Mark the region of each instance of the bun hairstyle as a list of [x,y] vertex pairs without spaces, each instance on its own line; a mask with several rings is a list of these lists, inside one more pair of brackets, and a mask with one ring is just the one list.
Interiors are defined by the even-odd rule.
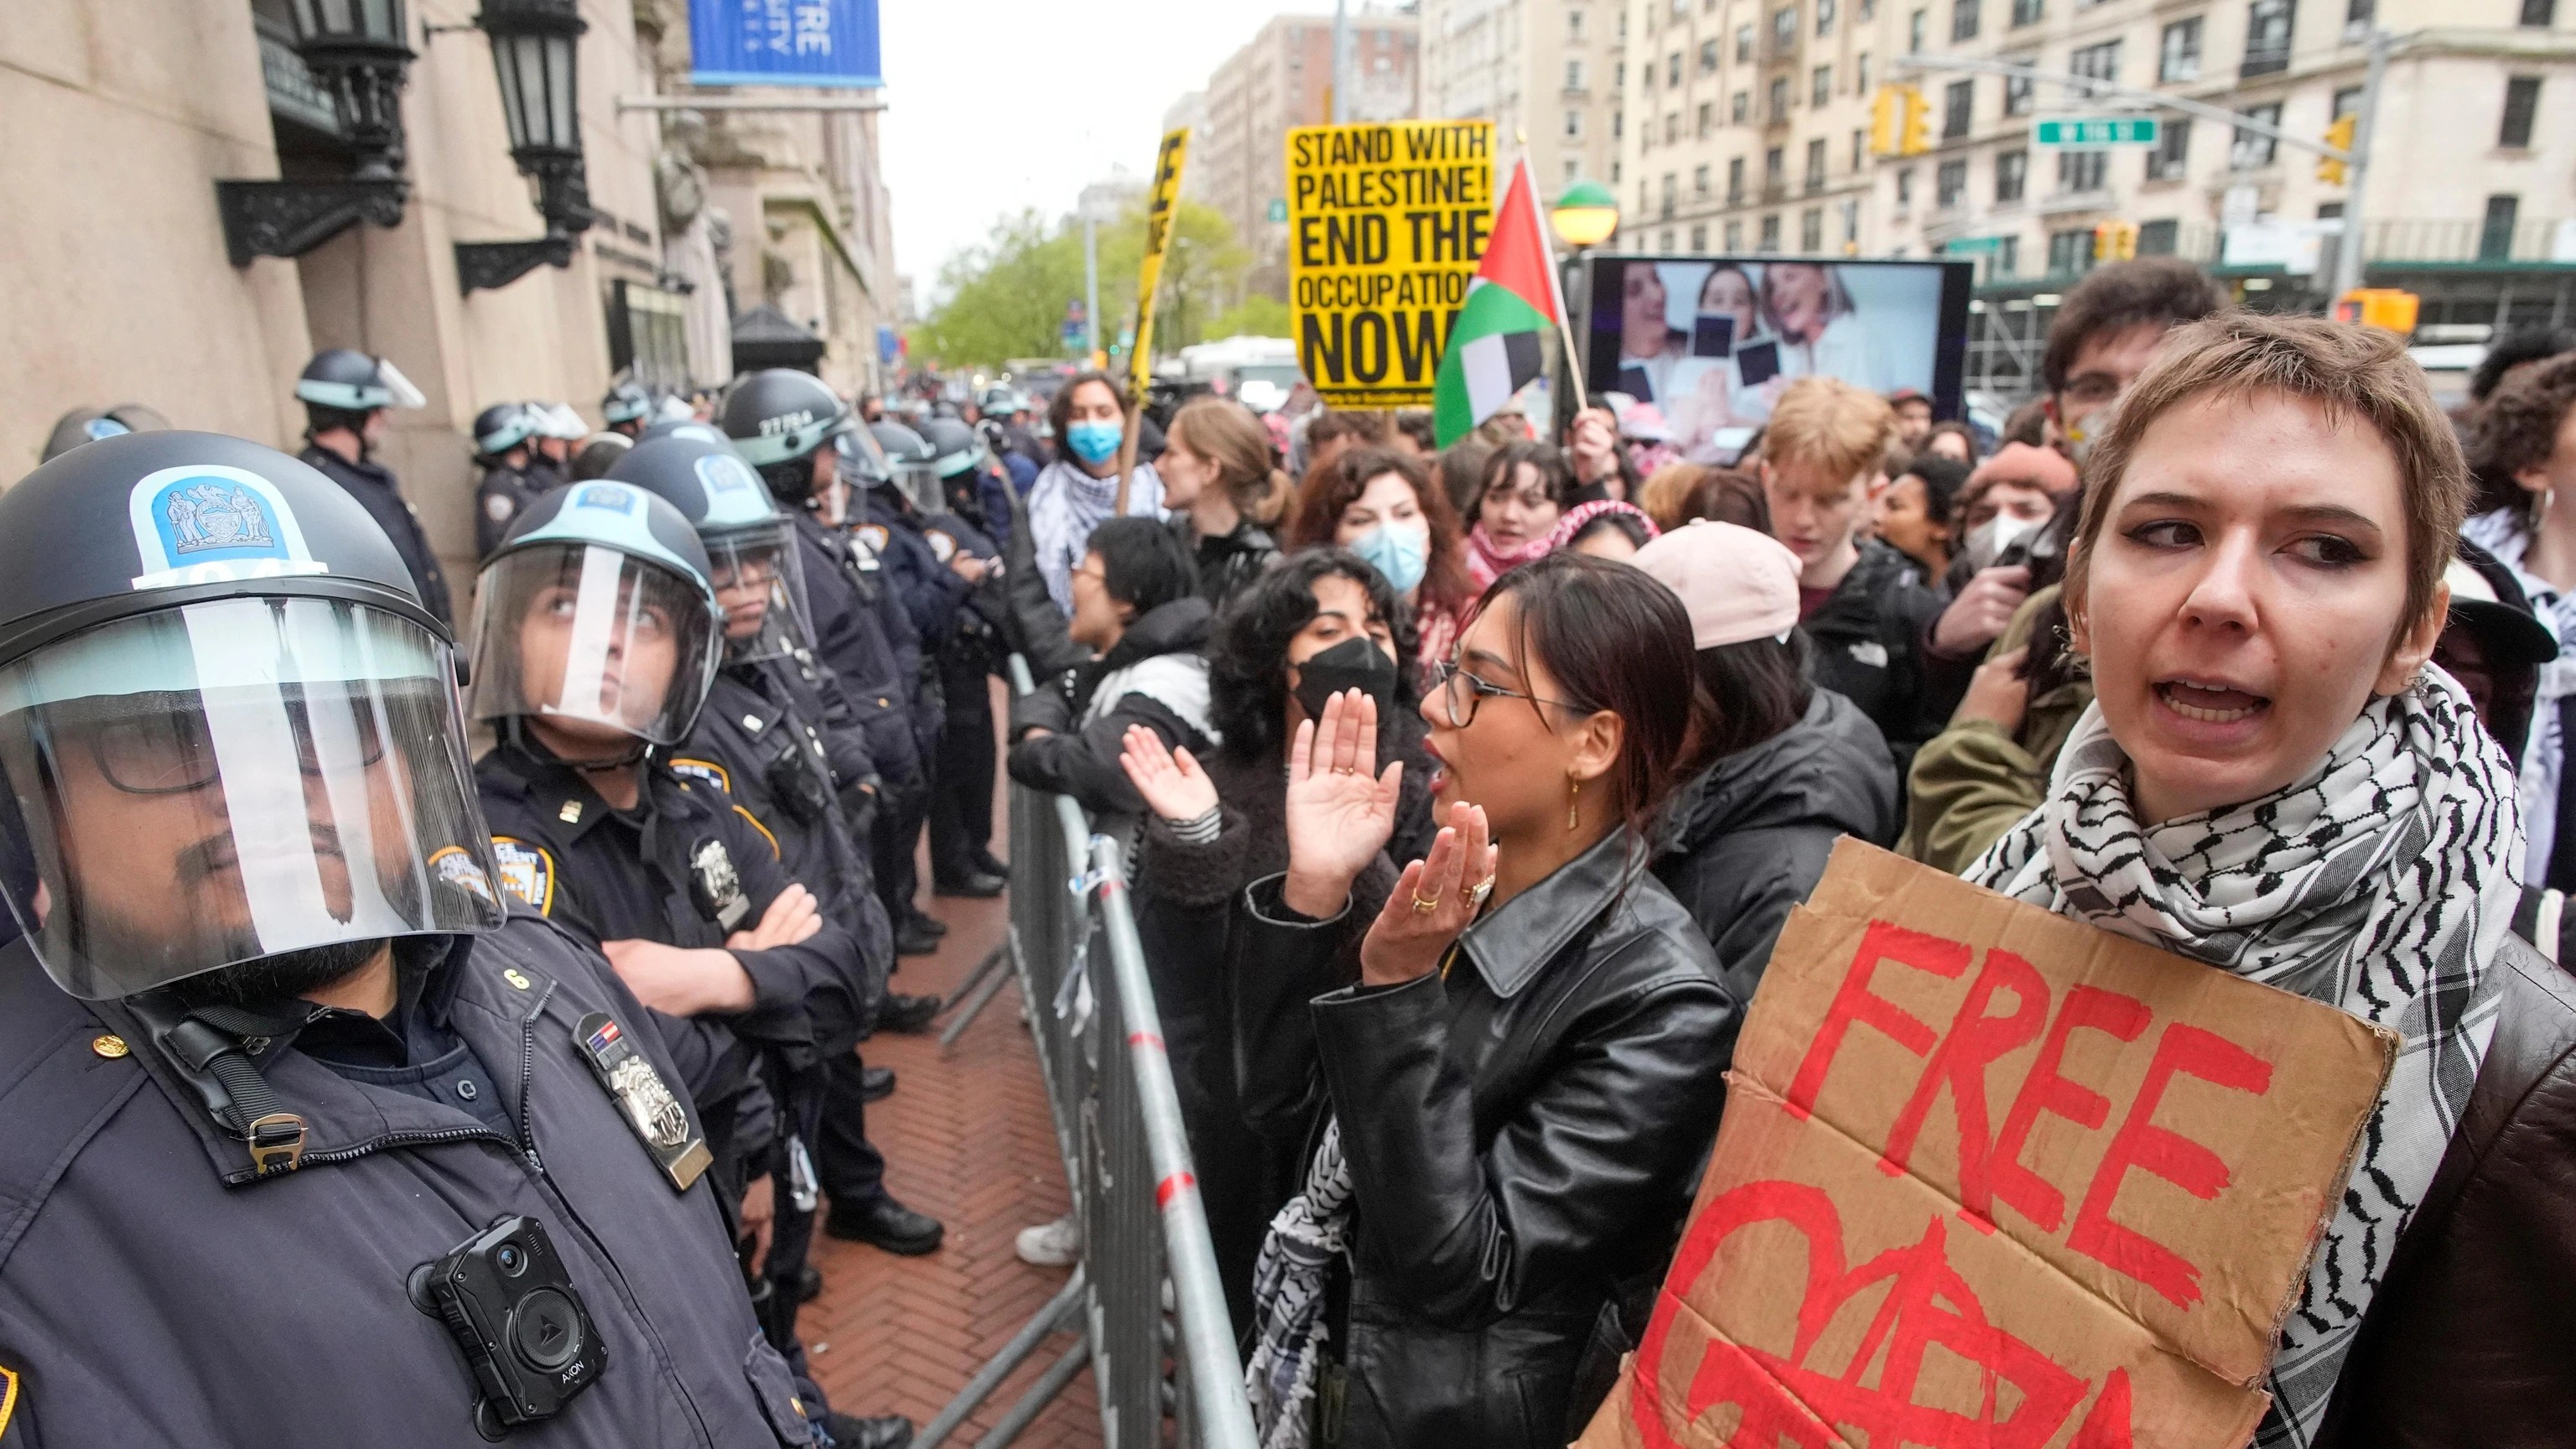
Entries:
[[1276,455],[1268,430],[1248,408],[1228,398],[1204,395],[1187,403],[1174,416],[1165,433],[1216,468],[1219,484],[1240,514],[1266,528],[1278,524],[1294,488],[1288,476],[1276,466]]

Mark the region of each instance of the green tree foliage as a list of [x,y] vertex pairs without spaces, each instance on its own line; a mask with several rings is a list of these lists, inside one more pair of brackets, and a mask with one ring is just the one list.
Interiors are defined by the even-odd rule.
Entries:
[[1205,330],[1205,336],[1214,339],[1238,336],[1292,338],[1292,314],[1285,301],[1260,293],[1253,293],[1212,320]]
[[[1050,223],[1034,210],[1000,221],[983,244],[955,255],[940,269],[939,287],[946,300],[913,332],[910,342],[913,358],[949,366],[997,368],[1010,358],[1064,356],[1060,330],[1069,304],[1085,295],[1081,223],[1071,215]],[[1163,356],[1205,337],[1233,335],[1210,326],[1238,290],[1251,259],[1220,212],[1184,199],[1179,205],[1171,251],[1166,259],[1156,312],[1155,351]],[[1114,346],[1122,329],[1132,325],[1146,230],[1142,199],[1099,228],[1100,332],[1104,346]]]

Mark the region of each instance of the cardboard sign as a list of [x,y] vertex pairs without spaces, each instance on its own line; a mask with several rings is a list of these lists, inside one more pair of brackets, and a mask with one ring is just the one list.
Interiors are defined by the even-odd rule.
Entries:
[[2248,1439],[2269,1403],[2261,1379],[2396,1051],[2396,1036],[2340,1011],[2035,909],[1846,838],[1808,905],[1793,913],[1758,991],[1729,1076],[1729,1098],[1714,1154],[1646,1336],[1580,1444],[1625,1449],[1868,1445],[1872,1449],[2234,1449]]
[[1166,133],[1159,148],[1147,214],[1148,234],[1140,268],[1135,339],[1130,351],[1132,395],[1140,400],[1147,395],[1152,375],[1152,332],[1161,272],[1171,244],[1189,135],[1187,127]]
[[1291,299],[1302,370],[1321,398],[1335,408],[1429,407],[1448,334],[1483,254],[1494,211],[1491,121],[1407,121],[1291,128],[1286,139]]

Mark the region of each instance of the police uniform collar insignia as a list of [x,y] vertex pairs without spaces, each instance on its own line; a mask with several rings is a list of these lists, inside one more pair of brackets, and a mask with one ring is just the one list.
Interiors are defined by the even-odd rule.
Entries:
[[573,1043],[621,1110],[623,1117],[676,1190],[686,1192],[712,1164],[711,1151],[694,1129],[685,1106],[665,1082],[650,1059],[629,1040],[619,1022],[608,1013],[596,1012],[583,1016],[573,1029]]
[[730,934],[750,915],[750,905],[737,869],[722,839],[707,836],[692,846],[688,854],[691,898],[702,915]]

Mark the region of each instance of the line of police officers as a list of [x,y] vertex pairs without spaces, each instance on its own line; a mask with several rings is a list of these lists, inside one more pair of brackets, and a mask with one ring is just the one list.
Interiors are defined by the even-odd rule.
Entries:
[[[0,1443],[458,1443],[470,1432],[557,1444],[904,1444],[909,1421],[833,1414],[804,1371],[795,1307],[820,1287],[806,1253],[823,1193],[828,1231],[905,1253],[935,1250],[941,1226],[890,1198],[863,1121],[873,1082],[855,1047],[875,1027],[920,1029],[940,1003],[887,990],[895,951],[935,948],[909,869],[938,778],[974,801],[940,806],[943,888],[998,891],[989,838],[995,549],[965,516],[989,461],[975,440],[863,431],[819,379],[783,370],[738,379],[717,428],[678,420],[650,427],[597,478],[530,490],[480,568],[472,668],[456,653],[445,585],[391,474],[369,458],[386,407],[418,403],[391,365],[353,353],[320,356],[300,387],[315,424],[302,461],[216,434],[137,432],[72,447],[0,497],[1,888],[23,933],[0,963]],[[470,767],[455,683],[492,747]]]

